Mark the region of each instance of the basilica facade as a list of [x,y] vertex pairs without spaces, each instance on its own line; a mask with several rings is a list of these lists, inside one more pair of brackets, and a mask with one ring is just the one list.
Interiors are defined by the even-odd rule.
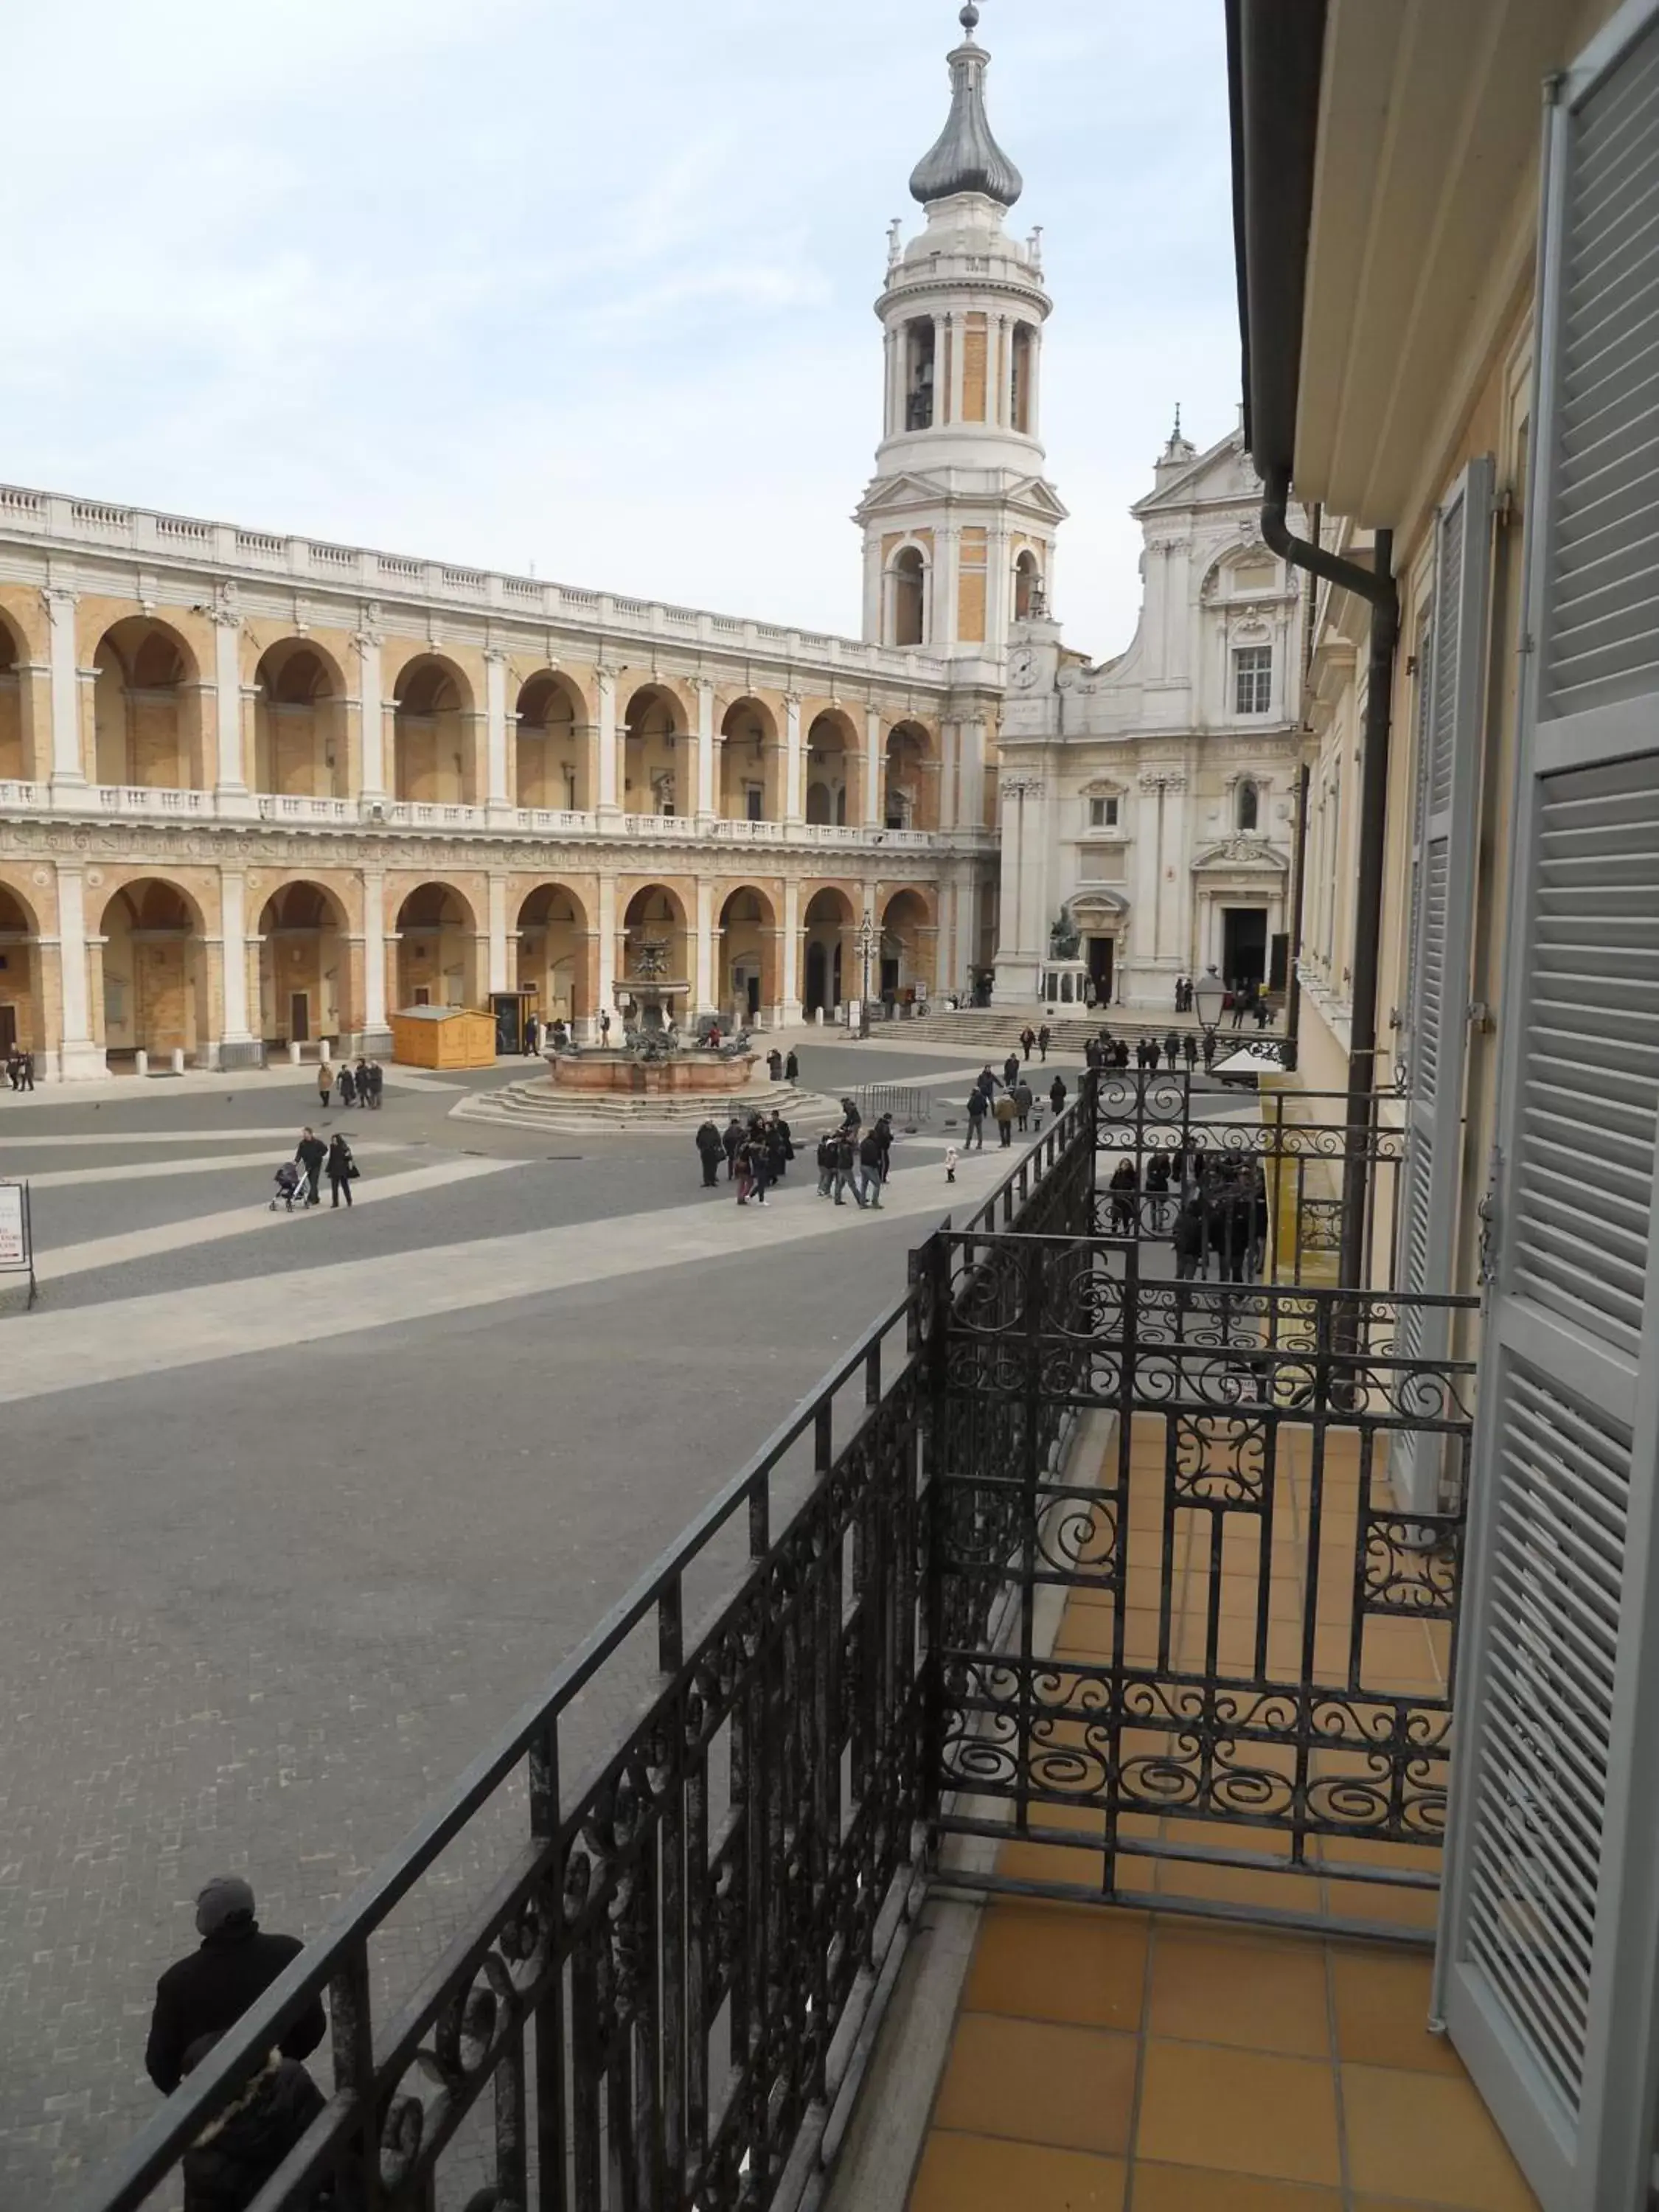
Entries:
[[1049,617],[1062,502],[1044,474],[1041,363],[1049,308],[1038,234],[1018,240],[1006,224],[1023,184],[990,131],[975,7],[963,8],[945,128],[910,180],[925,220],[907,243],[896,223],[878,310],[883,337],[877,467],[856,513],[864,543],[865,635],[856,641],[285,533],[0,486],[0,1047],[29,1049],[43,1078],[76,1080],[174,1054],[198,1066],[246,1066],[289,1045],[385,1051],[391,1011],[420,1004],[516,1005],[591,1037],[642,975],[672,980],[684,1012],[781,1027],[877,994],[900,1011],[970,994],[1035,1004],[1049,929],[1062,910],[1080,931],[1103,991],[1149,996],[1200,963],[1265,969],[1285,924],[1296,596],[1244,528],[1253,490],[1233,440],[1203,455],[1173,440],[1139,516],[1148,538],[1146,610],[1130,652],[1098,669],[1064,646]]

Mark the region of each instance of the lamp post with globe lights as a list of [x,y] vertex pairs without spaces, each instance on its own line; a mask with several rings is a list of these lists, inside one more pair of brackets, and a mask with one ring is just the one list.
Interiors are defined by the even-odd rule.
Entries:
[[870,1032],[870,1004],[872,957],[878,933],[871,910],[866,909],[856,936],[862,967],[862,990],[859,1036],[866,1039]]

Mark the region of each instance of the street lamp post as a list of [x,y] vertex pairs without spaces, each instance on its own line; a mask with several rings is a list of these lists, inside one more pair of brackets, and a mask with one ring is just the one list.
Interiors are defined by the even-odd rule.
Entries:
[[867,1039],[870,1030],[870,1004],[872,957],[877,934],[872,914],[866,908],[859,929],[857,939],[862,963],[862,994],[860,1003],[860,1037]]
[[1194,987],[1193,996],[1194,1008],[1206,1037],[1212,1043],[1225,1006],[1226,987],[1212,966]]

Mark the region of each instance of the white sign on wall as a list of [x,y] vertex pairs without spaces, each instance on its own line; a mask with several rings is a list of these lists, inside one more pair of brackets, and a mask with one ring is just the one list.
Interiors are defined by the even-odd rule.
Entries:
[[21,1269],[30,1265],[26,1230],[23,1189],[21,1184],[0,1182],[0,1269]]

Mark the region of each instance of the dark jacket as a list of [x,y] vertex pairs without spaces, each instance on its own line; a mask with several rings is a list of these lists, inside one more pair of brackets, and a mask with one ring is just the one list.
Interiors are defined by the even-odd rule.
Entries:
[[304,2066],[290,2059],[273,2059],[208,2128],[182,2158],[185,2212],[243,2212],[325,2106],[325,2099]]
[[295,1159],[306,1170],[314,1182],[319,1175],[327,1155],[327,1148],[320,1139],[313,1138],[307,1141],[302,1141],[296,1149]]
[[741,1144],[744,1132],[740,1124],[734,1116],[721,1134],[720,1140],[721,1148],[729,1158],[734,1157]]
[[712,1121],[706,1121],[696,1131],[695,1143],[699,1152],[706,1156],[719,1156],[726,1149],[720,1131]]
[[970,1121],[983,1119],[988,1109],[988,1095],[982,1088],[976,1086],[969,1096],[966,1109]]
[[355,1169],[355,1164],[348,1141],[342,1136],[337,1134],[331,1139],[326,1158],[327,1176],[331,1182],[343,1182],[352,1179]]
[[[170,2094],[181,2079],[184,2053],[199,2036],[219,2033],[232,2026],[281,1974],[304,1946],[291,1936],[262,1933],[255,1923],[246,1929],[205,1937],[197,1951],[168,1968],[159,1980],[145,2058],[147,2071],[162,2094]],[[290,2026],[279,2045],[283,2056],[301,2061],[319,2046],[327,2030],[321,1999],[316,1999]]]
[[1174,1252],[1182,1257],[1196,1258],[1202,1255],[1206,1240],[1206,1226],[1201,1212],[1195,1206],[1182,1206],[1174,1223],[1171,1241]]
[[859,1148],[860,1163],[864,1167],[879,1170],[883,1164],[885,1148],[878,1131],[872,1130],[862,1138]]
[[1067,1095],[1066,1087],[1060,1077],[1057,1076],[1048,1090],[1052,1112],[1057,1116],[1064,1109]]

